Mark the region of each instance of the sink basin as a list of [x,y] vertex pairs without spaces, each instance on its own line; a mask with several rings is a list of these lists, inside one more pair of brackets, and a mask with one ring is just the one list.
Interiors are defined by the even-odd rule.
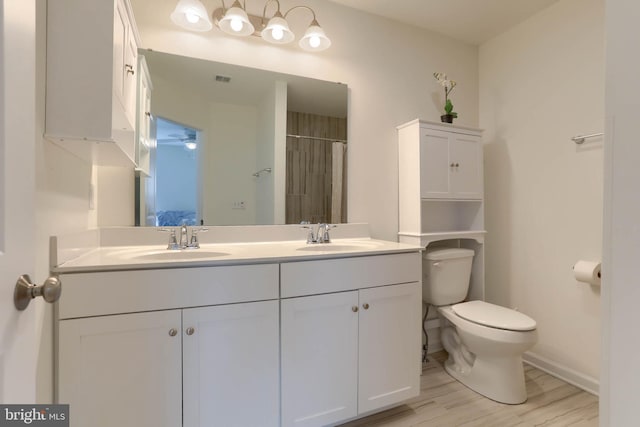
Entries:
[[336,244],[330,243],[312,244],[296,249],[299,251],[322,252],[332,252],[347,251],[362,250],[371,249],[379,246],[373,243],[365,242],[359,243],[352,244]]
[[205,259],[219,257],[228,255],[230,254],[222,252],[204,251],[195,249],[193,250],[182,250],[176,251],[170,250],[147,252],[135,254],[131,254],[126,257],[130,259],[145,260],[171,261],[174,260],[186,260]]

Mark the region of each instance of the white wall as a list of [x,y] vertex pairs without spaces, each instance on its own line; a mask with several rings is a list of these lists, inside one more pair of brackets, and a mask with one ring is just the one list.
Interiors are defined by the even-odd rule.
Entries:
[[640,194],[637,187],[640,182],[638,123],[640,116],[640,58],[637,53],[640,36],[640,3],[623,0],[606,0],[607,51],[606,60],[606,114],[605,167],[604,184],[605,192],[603,274],[603,329],[602,390],[600,402],[600,425],[604,427],[630,426],[638,424],[638,395],[640,391],[640,365],[638,359],[640,348],[636,330],[640,324],[640,311],[637,306],[640,299],[640,280],[638,276],[638,262],[640,258]]
[[552,6],[480,47],[480,127],[485,129],[486,246],[486,300],[518,309],[534,318],[538,323],[539,342],[531,351],[531,356],[586,386],[597,388],[600,357],[600,288],[575,282],[571,268],[578,259],[600,260],[602,255],[603,163],[603,139],[595,139],[578,146],[569,139],[573,135],[604,132],[604,0],[561,0]]
[[[252,175],[255,171],[256,157],[256,146],[259,140],[257,120],[258,114],[256,106],[218,103],[209,103],[210,112],[206,151],[203,168],[205,179],[203,186],[203,196],[205,224],[228,225],[239,225],[255,223],[256,213],[256,184]],[[245,201],[245,209],[233,209],[233,202]]]
[[[36,124],[24,123],[25,128],[35,127],[37,137],[34,169],[36,184],[36,222],[35,227],[36,249],[36,270],[33,279],[41,284],[49,274],[49,237],[53,235],[66,234],[97,227],[97,211],[89,209],[90,186],[92,181],[92,166],[55,145],[41,138],[44,132],[44,125],[46,54],[46,2],[34,1],[36,12],[36,79],[35,86]],[[53,350],[52,346],[53,334],[53,318],[52,305],[37,300],[34,308],[37,312],[38,328],[40,339],[38,355],[36,401],[44,403],[53,402]],[[13,105],[23,100],[22,96],[12,101]],[[27,9],[30,2],[23,2]]]
[[[315,10],[319,21],[333,42],[329,50],[315,54],[304,52],[295,45],[283,47],[266,44],[259,39],[228,37],[216,29],[206,33],[183,32],[171,24],[169,18],[161,27],[145,20],[144,7],[133,2],[144,48],[332,81],[344,82],[349,85],[348,222],[370,222],[373,236],[393,240],[397,239],[397,147],[396,126],[416,118],[439,120],[444,96],[431,73],[438,71],[445,72],[459,83],[451,97],[460,118],[457,123],[473,126],[478,125],[478,65],[477,48],[439,35],[320,0],[311,0],[304,2]],[[291,14],[293,31],[301,34],[309,22],[309,16],[301,10]],[[165,8],[168,17],[174,6],[173,2],[151,2],[147,7]],[[300,2],[292,0],[282,0],[281,5],[284,10]],[[261,6],[259,11],[250,9],[251,13],[262,14]],[[248,8],[257,6],[248,2]]]

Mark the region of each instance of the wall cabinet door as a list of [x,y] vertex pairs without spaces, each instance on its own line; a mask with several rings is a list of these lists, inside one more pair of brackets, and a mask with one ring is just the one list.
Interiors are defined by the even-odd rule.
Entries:
[[422,133],[420,143],[420,194],[421,198],[448,198],[450,189],[450,175],[451,171],[449,165],[449,134],[440,131],[430,130],[421,130]]
[[278,301],[267,301],[187,309],[183,310],[183,327],[184,427],[235,426],[279,426],[279,326]]
[[[120,104],[124,113],[124,121],[119,123],[115,123],[118,129],[134,130],[135,126],[137,75],[136,77],[137,63],[137,45],[125,5],[123,0],[115,0],[114,23],[114,40],[113,63],[114,93],[115,97]],[[119,120],[118,116],[114,115],[114,120]]]
[[365,289],[359,291],[359,338],[358,411],[361,414],[417,396],[420,391],[421,351],[421,300],[422,288],[419,282]]
[[282,415],[282,426],[323,426],[357,416],[358,328],[358,291],[345,292],[287,299],[281,301],[281,335]]
[[150,176],[152,151],[155,151],[155,138],[152,138],[152,121],[151,108],[152,84],[149,71],[144,56],[140,55],[138,63],[138,89],[136,116],[136,161],[137,171],[142,173],[145,176]]
[[449,165],[451,174],[450,185],[450,196],[457,199],[482,199],[483,195],[483,167],[482,145],[477,137],[461,135],[451,135],[449,143]]
[[74,427],[137,427],[141,426],[174,427],[182,424],[182,392],[180,310],[166,311],[67,320],[59,321],[59,375],[58,402],[70,404],[72,414],[69,424]]
[[482,199],[483,195],[482,146],[479,137],[430,129],[421,129],[420,150],[420,195],[422,199]]

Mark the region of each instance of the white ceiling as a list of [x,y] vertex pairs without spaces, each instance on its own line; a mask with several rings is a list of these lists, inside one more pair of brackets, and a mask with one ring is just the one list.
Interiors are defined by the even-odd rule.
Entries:
[[478,45],[498,35],[552,4],[558,0],[394,0],[329,0],[335,3],[385,17],[411,25],[431,30],[465,42]]

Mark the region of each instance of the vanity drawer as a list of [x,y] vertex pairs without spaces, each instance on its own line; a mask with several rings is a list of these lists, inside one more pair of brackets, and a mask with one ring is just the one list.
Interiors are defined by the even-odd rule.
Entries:
[[335,259],[286,263],[281,265],[281,298],[345,291],[364,288],[421,281],[421,257],[419,252]]
[[265,265],[253,265],[171,269],[121,271],[67,274],[61,276],[63,290],[58,305],[59,319],[192,307],[274,299],[278,299],[278,264],[267,264]]

